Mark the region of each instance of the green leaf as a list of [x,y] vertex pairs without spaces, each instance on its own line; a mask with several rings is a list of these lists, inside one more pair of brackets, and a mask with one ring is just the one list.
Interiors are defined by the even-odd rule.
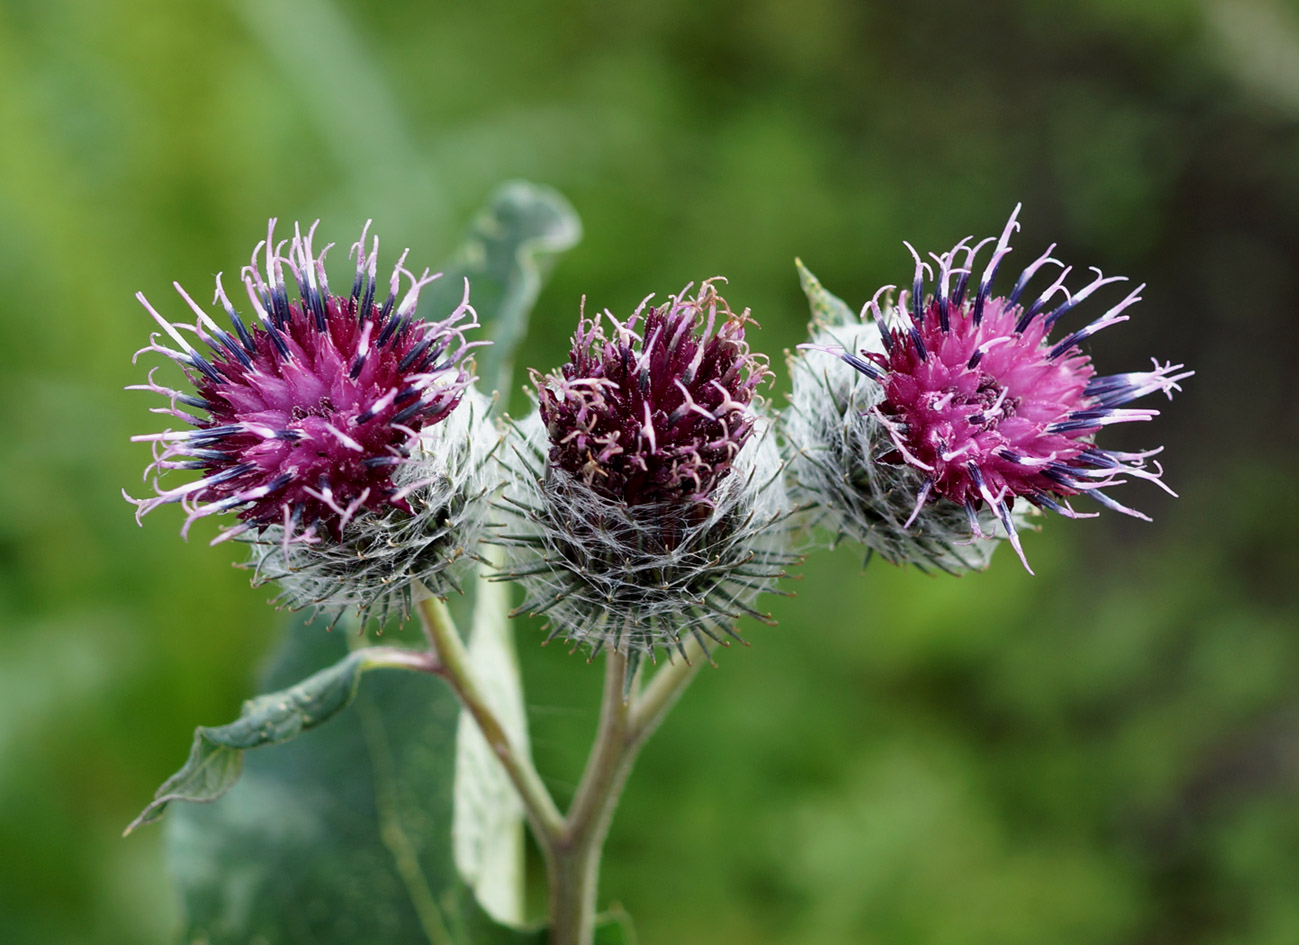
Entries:
[[465,277],[470,280],[470,298],[493,345],[478,351],[480,387],[508,395],[514,354],[526,333],[529,315],[544,282],[558,255],[576,245],[582,234],[580,219],[566,199],[553,189],[522,181],[501,184],[475,219],[459,251],[444,268],[445,276],[426,290],[425,302],[433,313],[451,309],[460,301]]
[[284,742],[331,718],[353,700],[365,661],[364,650],[347,655],[337,663],[284,690],[260,696],[245,702],[239,719],[221,727],[197,727],[189,756],[183,767],[164,782],[149,805],[124,831],[124,835],[143,825],[157,821],[172,801],[211,802],[225,794],[238,780],[243,769],[243,750]]
[[[542,945],[543,933],[510,930],[490,920],[458,877],[452,860],[450,836],[456,702],[439,679],[418,673],[387,673],[368,676],[356,692],[351,711],[336,715],[330,724],[246,757],[243,778],[213,804],[177,806],[167,817],[167,852],[186,912],[185,941],[207,945],[370,945]],[[276,690],[324,665],[349,663],[346,633],[295,621],[263,685]]]
[[842,300],[824,288],[817,278],[804,265],[800,259],[796,259],[795,264],[798,271],[802,288],[809,301],[814,324],[831,326],[857,322],[856,315]]

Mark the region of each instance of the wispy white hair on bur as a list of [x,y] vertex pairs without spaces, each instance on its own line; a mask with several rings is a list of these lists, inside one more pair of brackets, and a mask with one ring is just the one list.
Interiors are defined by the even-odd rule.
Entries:
[[[954,503],[933,503],[916,515],[916,497],[923,486],[923,477],[910,466],[875,462],[878,456],[894,448],[890,434],[874,409],[884,397],[880,385],[858,371],[846,370],[837,361],[800,352],[788,360],[793,383],[790,405],[781,416],[781,429],[791,451],[790,468],[794,500],[806,509],[811,532],[834,543],[844,540],[860,543],[889,562],[954,573],[986,568],[997,545],[997,521],[990,511],[980,516],[987,538],[972,538],[965,509]],[[813,310],[811,349],[832,348],[853,352],[885,350],[877,322],[859,319],[800,265],[800,273]]]
[[692,636],[705,647],[736,638],[735,621],[746,615],[770,623],[769,617],[752,606],[759,592],[772,591],[776,580],[797,558],[787,550],[790,505],[784,483],[783,467],[768,420],[760,422],[707,503],[657,502],[633,506],[595,491],[579,477],[547,464],[548,438],[536,413],[508,431],[503,458],[509,484],[501,503],[504,520],[500,534],[491,540],[504,546],[507,562],[500,577],[521,582],[527,597],[517,611],[545,615],[552,639],[558,635],[595,653],[606,647],[627,654],[652,654],[659,648],[684,655],[684,641]]
[[384,623],[391,617],[409,614],[413,581],[420,581],[437,597],[460,592],[460,582],[478,558],[477,547],[488,517],[491,493],[499,488],[500,465],[491,460],[502,436],[489,414],[490,400],[471,387],[458,407],[442,423],[421,431],[417,447],[393,478],[412,511],[356,516],[347,523],[340,542],[284,542],[279,527],[268,528],[253,543],[254,584],[277,581],[283,590],[278,599],[293,608],[309,606],[336,618],[350,609]]

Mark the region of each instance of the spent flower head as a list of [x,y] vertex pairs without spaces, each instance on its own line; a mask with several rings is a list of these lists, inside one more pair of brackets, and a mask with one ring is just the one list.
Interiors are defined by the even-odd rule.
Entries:
[[691,297],[689,286],[660,307],[643,302],[624,324],[609,314],[580,320],[568,363],[552,375],[532,374],[538,397],[538,419],[518,425],[511,452],[514,476],[505,507],[514,514],[500,540],[512,550],[505,576],[522,581],[529,595],[519,610],[546,614],[553,633],[596,650],[608,645],[622,652],[652,652],[658,646],[680,649],[686,634],[721,642],[741,614],[765,617],[749,606],[759,591],[767,590],[791,559],[782,551],[783,531],[776,524],[789,512],[778,458],[766,423],[756,411],[755,388],[770,375],[764,358],[751,352],[744,337],[749,312],[733,313],[710,279]]
[[[429,485],[429,476],[412,472],[422,459],[421,436],[456,410],[472,380],[469,350],[483,342],[467,341],[465,332],[478,326],[466,283],[462,301],[446,319],[430,322],[415,315],[421,289],[439,276],[409,272],[402,253],[381,296],[377,290],[378,238],[367,243],[369,223],[351,250],[356,266],[348,295],[331,292],[323,263],[329,247],[314,253],[315,224],[304,235],[295,224],[293,239],[276,242],[274,219],[241,276],[253,318],[245,320],[228,298],[218,274],[214,300],[230,323],[225,329],[178,284],[174,286],[195,317],[193,324],[168,321],[139,293],[137,297],[162,329],[141,352],[159,352],[179,364],[193,385],[193,393],[164,386],[151,370],[148,383],[132,387],[163,394],[170,405],[153,410],[174,417],[188,426],[132,438],[153,444],[154,458],[144,475],[152,479],[156,496],[132,500],[140,517],[163,504],[180,503],[187,512],[182,535],[201,517],[235,511],[239,522],[221,532],[213,543],[238,536],[275,543],[287,563],[292,545],[343,544],[358,519],[413,515],[412,493]],[[169,470],[196,470],[198,479],[164,489],[158,477]],[[291,299],[285,272],[289,272],[298,297]]]
[[[918,537],[946,530],[943,543],[950,542],[951,509],[963,511],[970,540],[992,538],[986,514],[990,512],[1023,561],[1014,508],[1016,498],[1068,517],[1084,517],[1070,506],[1070,497],[1086,494],[1107,507],[1141,518],[1146,517],[1112,498],[1106,490],[1131,478],[1147,479],[1163,487],[1160,464],[1150,460],[1159,450],[1125,452],[1098,447],[1094,440],[1104,426],[1155,418],[1159,411],[1122,406],[1152,392],[1170,395],[1189,374],[1179,365],[1154,363],[1153,370],[1100,377],[1079,344],[1101,330],[1129,319],[1126,310],[1140,299],[1141,285],[1086,324],[1054,342],[1047,337],[1060,319],[1104,286],[1126,280],[1095,271],[1091,281],[1073,292],[1064,286],[1072,268],[1050,257],[1055,244],[1023,270],[1007,295],[994,295],[991,285],[1017,227],[1018,206],[1001,234],[970,247],[969,236],[929,265],[907,244],[916,262],[912,286],[891,306],[886,286],[864,308],[862,331],[846,342],[817,339],[803,347],[834,354],[853,368],[874,394],[867,405],[857,404],[864,435],[858,463],[907,471],[895,477],[887,500],[911,504],[899,531]],[[1062,269],[1036,297],[1024,295],[1031,278],[1048,264]],[[993,252],[975,287],[969,285],[976,255],[990,243]],[[906,551],[896,533],[874,536],[868,533],[852,536]],[[806,458],[825,448],[812,437],[797,446]],[[805,396],[800,400],[796,386],[795,405],[804,415],[816,409]],[[937,529],[926,517],[932,510],[946,519]],[[925,295],[926,276],[933,282],[934,293]],[[887,514],[889,527],[896,526],[896,514]],[[817,425],[803,422],[799,434]]]

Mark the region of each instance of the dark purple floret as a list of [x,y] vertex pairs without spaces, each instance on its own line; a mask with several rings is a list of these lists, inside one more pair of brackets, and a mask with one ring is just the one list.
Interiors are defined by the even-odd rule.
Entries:
[[[550,463],[580,479],[599,494],[635,506],[657,503],[705,500],[725,476],[753,429],[754,415],[750,407],[756,386],[770,375],[764,356],[751,354],[744,336],[750,313],[733,314],[710,280],[703,283],[696,298],[688,297],[689,287],[658,308],[643,302],[624,325],[607,312],[590,320],[583,315],[573,339],[570,360],[558,373],[543,376],[533,371],[541,416],[550,437]],[[612,326],[612,337],[606,336],[603,318]]]
[[[443,420],[457,405],[472,379],[464,355],[478,343],[465,342],[463,332],[478,325],[465,288],[462,304],[444,321],[428,322],[414,316],[420,289],[438,276],[415,276],[398,260],[385,298],[376,300],[377,236],[366,254],[367,225],[355,247],[356,271],[349,297],[331,294],[323,266],[327,247],[316,256],[311,249],[315,228],[276,245],[273,220],[242,276],[254,316],[250,328],[227,299],[218,274],[216,297],[229,320],[230,330],[221,328],[177,283],[175,287],[197,317],[194,325],[167,322],[139,293],[138,298],[178,348],[161,345],[157,333],[143,351],[156,351],[179,363],[196,388],[193,395],[150,382],[134,387],[167,395],[172,406],[154,410],[183,420],[193,428],[133,437],[154,444],[155,459],[145,473],[184,468],[199,471],[200,479],[168,490],[157,486],[155,498],[135,501],[138,517],[163,504],[181,502],[188,514],[182,534],[200,517],[237,509],[241,524],[222,533],[217,540],[273,525],[283,526],[282,542],[319,540],[322,533],[338,541],[349,520],[360,511],[410,510],[404,497],[412,487],[397,488],[392,476],[414,449],[421,429]],[[296,283],[298,299],[290,300],[284,276],[287,267]],[[188,332],[209,349],[200,352],[181,332]],[[400,292],[403,277],[411,282],[404,295]],[[265,273],[258,267],[264,249]]]

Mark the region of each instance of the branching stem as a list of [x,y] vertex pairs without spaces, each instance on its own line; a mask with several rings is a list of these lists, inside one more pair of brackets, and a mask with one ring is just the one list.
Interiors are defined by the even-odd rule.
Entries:
[[564,819],[546,789],[530,758],[512,745],[502,725],[484,698],[472,674],[466,650],[444,601],[425,594],[418,602],[417,609],[422,628],[437,663],[433,672],[447,681],[462,705],[471,715],[489,746],[502,765],[521,800],[530,825],[544,851],[548,849],[565,828]]
[[600,720],[592,749],[565,821],[565,830],[548,854],[550,901],[550,945],[589,945],[593,940],[595,911],[601,855],[615,809],[639,750],[705,660],[701,647],[693,643],[686,648],[690,660],[677,659],[657,671],[643,693],[638,694],[636,684],[627,685],[628,657],[618,652],[608,652]]
[[399,665],[431,672],[447,681],[500,761],[523,804],[530,828],[544,856],[549,875],[550,945],[592,945],[601,853],[617,804],[640,747],[659,724],[707,657],[693,640],[686,646],[686,655],[658,669],[641,692],[638,679],[628,680],[629,664],[627,656],[616,651],[605,654],[606,672],[599,723],[592,748],[567,815],[560,814],[529,757],[512,745],[502,725],[474,680],[466,651],[445,602],[424,593],[416,607],[429,650],[427,654],[376,647],[375,665]]
[[368,646],[361,651],[366,668],[395,668],[437,674],[439,669],[438,659],[430,652],[391,646]]

